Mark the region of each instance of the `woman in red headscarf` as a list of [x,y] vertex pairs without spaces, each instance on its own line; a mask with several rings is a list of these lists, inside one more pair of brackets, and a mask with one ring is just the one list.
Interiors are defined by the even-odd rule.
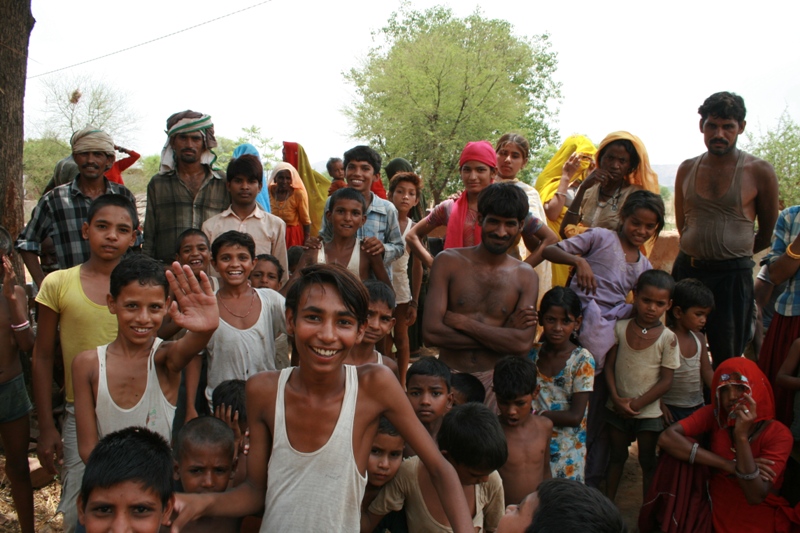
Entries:
[[[769,382],[755,363],[743,357],[727,359],[717,368],[712,381],[712,403],[666,429],[659,438],[659,446],[676,459],[709,467],[711,471],[708,487],[712,510],[713,530],[718,533],[751,531],[780,532],[800,531],[800,517],[778,493],[783,481],[784,469],[792,449],[793,439],[787,427],[774,419],[774,398]],[[707,433],[711,439],[707,450],[691,439]]]

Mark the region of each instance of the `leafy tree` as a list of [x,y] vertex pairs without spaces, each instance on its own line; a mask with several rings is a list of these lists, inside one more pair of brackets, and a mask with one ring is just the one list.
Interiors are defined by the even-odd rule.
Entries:
[[455,18],[451,9],[439,5],[422,12],[413,10],[406,1],[390,18],[387,25],[373,34],[380,43],[373,48],[362,65],[347,72],[345,76],[355,87],[357,100],[345,113],[354,125],[354,137],[365,139],[388,158],[404,157],[422,172],[435,201],[461,188],[457,172],[460,153],[467,141],[496,138],[508,131],[519,131],[530,140],[534,151],[554,141],[555,133],[547,122],[553,113],[551,104],[560,97],[560,85],[551,78],[558,64],[547,34],[530,38],[514,36],[510,22],[484,18],[479,9],[464,19]]
[[51,137],[49,138],[24,140],[23,157],[23,171],[25,179],[25,188],[30,193],[29,198],[35,199],[40,197],[52,175],[57,162],[71,153],[71,149],[67,143]]
[[672,199],[672,193],[668,186],[660,186],[660,195],[664,201],[665,205],[669,205]]
[[777,174],[779,186],[779,197],[787,207],[800,204],[800,125],[794,121],[785,109],[774,128],[762,133],[747,134],[748,142],[747,150],[754,155],[767,161],[772,164]]
[[271,138],[264,136],[258,126],[253,125],[247,128],[242,128],[242,132],[236,140],[232,140],[228,138],[217,136],[218,147],[213,150],[217,155],[217,160],[216,165],[220,168],[224,170],[232,158],[234,149],[241,144],[246,143],[252,144],[259,152],[261,156],[261,161],[265,171],[271,170],[275,163],[283,159],[278,156],[278,152],[282,146],[273,142]]

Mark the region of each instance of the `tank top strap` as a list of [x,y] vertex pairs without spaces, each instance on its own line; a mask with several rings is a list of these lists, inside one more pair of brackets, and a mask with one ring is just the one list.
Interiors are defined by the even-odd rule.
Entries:
[[108,345],[97,346],[98,368],[98,397],[105,391],[107,394],[108,388],[106,372],[107,349]]
[[160,384],[158,381],[158,378],[155,367],[155,355],[159,347],[163,341],[163,339],[156,337],[151,348],[149,356],[148,369],[148,380],[154,380],[159,390],[163,396],[163,391],[161,391]]
[[356,238],[356,242],[351,255],[350,260],[347,266],[347,269],[354,273],[358,277],[360,277],[360,250],[361,238]]
[[274,419],[274,425],[273,448],[279,441],[283,443],[284,441],[288,443],[288,439],[285,422],[285,387],[291,374],[293,367],[289,367],[282,370],[279,376],[278,384],[276,393],[276,397]]
[[734,196],[735,203],[733,203],[741,209],[741,184],[743,175],[745,158],[747,154],[744,150],[739,150],[739,157],[738,157],[732,182],[729,192]]
[[696,334],[692,331],[690,331],[695,341],[696,346],[696,350],[695,355],[699,357],[702,353],[702,348],[701,341],[697,334]]
[[686,196],[695,196],[696,194],[695,187],[697,171],[702,160],[705,156],[705,154],[701,154],[692,165],[689,171],[687,178],[686,189],[687,191]]
[[377,357],[377,364],[383,364],[383,357],[381,353],[377,351],[375,351],[375,353]]
[[357,367],[353,365],[344,365],[346,375],[345,392],[339,417],[334,433],[343,433],[342,438],[346,439],[350,444],[351,454],[352,458],[352,440],[356,403],[358,391],[358,382]]

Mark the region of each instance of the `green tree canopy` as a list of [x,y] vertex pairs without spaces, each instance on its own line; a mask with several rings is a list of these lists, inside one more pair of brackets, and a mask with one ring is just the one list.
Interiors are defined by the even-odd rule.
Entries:
[[41,195],[53,174],[55,164],[61,159],[70,155],[71,151],[69,144],[52,137],[50,138],[24,140],[23,163],[24,184],[28,199],[38,199]]
[[748,134],[748,143],[747,150],[754,155],[767,161],[772,164],[777,174],[779,186],[779,199],[783,201],[786,207],[800,204],[800,125],[793,120],[786,110],[779,118],[775,128],[766,131],[766,133]]
[[233,152],[236,147],[244,143],[248,143],[254,145],[261,156],[261,161],[265,171],[271,170],[275,163],[282,160],[278,154],[282,146],[273,142],[271,138],[264,136],[258,126],[254,125],[243,129],[236,141],[222,136],[217,136],[218,145],[214,150],[217,156],[216,166],[224,170],[230,162],[233,156]]
[[484,18],[479,10],[464,19],[456,18],[449,8],[438,6],[422,12],[412,10],[407,2],[397,12],[393,13],[386,26],[374,34],[381,43],[371,50],[362,66],[344,74],[356,88],[357,100],[345,113],[354,125],[354,136],[368,141],[387,158],[405,157],[422,173],[435,201],[461,187],[457,172],[460,153],[467,141],[493,140],[509,130],[526,135],[535,151],[555,140],[555,133],[547,121],[554,113],[552,105],[560,96],[560,86],[552,77],[558,63],[546,34],[530,38],[515,36],[510,22]]

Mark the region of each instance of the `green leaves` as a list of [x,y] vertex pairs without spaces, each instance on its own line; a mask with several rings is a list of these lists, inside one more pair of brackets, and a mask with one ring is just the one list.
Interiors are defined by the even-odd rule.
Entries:
[[800,124],[797,124],[785,109],[779,118],[776,127],[763,133],[753,134],[747,133],[748,145],[746,149],[754,155],[765,160],[773,165],[778,178],[779,188],[779,197],[786,207],[800,204]]

